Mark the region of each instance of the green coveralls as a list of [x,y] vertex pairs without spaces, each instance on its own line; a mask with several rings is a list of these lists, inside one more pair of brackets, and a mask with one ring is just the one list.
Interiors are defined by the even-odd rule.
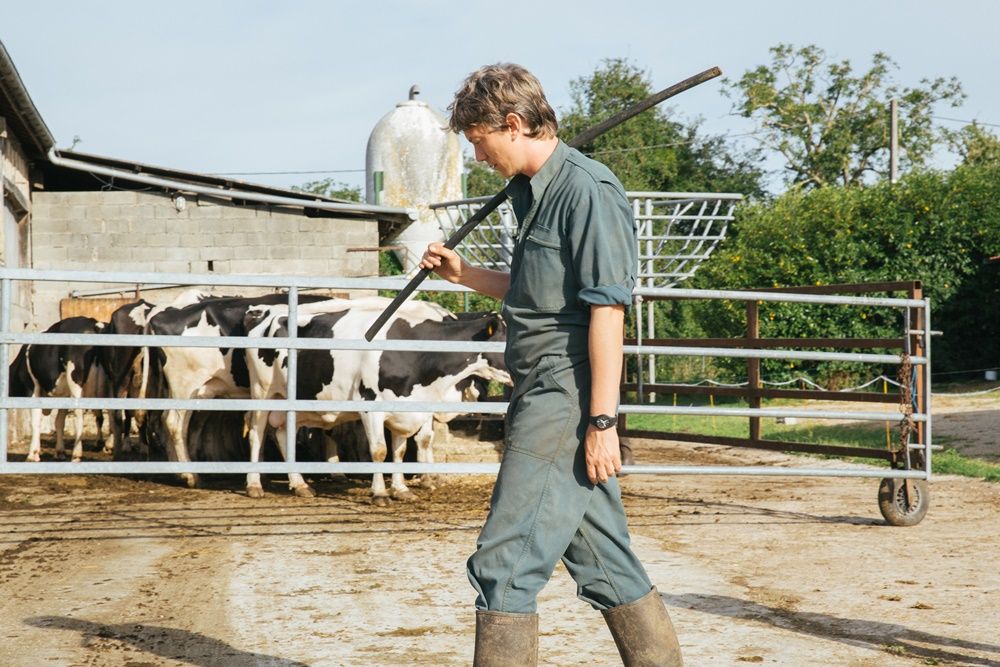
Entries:
[[505,360],[515,382],[506,424],[506,446],[488,516],[468,565],[469,578],[478,593],[476,607],[491,611],[534,613],[537,599],[560,557],[578,585],[578,596],[599,610],[634,601],[652,590],[648,576],[630,548],[628,530],[617,478],[593,486],[587,478],[583,443],[588,422],[591,383],[588,339],[591,305],[630,304],[637,265],[637,241],[632,212],[618,179],[604,166],[561,143],[533,178],[518,174],[506,186],[519,226],[503,313],[508,327]]

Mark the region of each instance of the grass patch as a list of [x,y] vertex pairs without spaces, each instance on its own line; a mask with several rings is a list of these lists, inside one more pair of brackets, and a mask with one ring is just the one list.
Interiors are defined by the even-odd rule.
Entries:
[[955,450],[946,448],[933,454],[932,459],[932,466],[933,472],[943,474],[952,474],[979,478],[992,482],[1000,482],[1000,465],[964,456]]
[[[761,435],[764,439],[789,442],[798,442],[831,446],[860,447],[883,450],[887,448],[886,426],[881,423],[812,423],[805,421],[794,424],[780,424],[769,418],[761,418]],[[724,417],[654,414],[630,414],[626,420],[630,429],[742,438],[749,437],[749,419],[744,417]],[[947,447],[948,439],[939,437],[934,440],[946,448],[934,452],[932,458],[932,472],[936,474],[952,474],[981,479],[992,482],[1000,482],[1000,465],[964,456],[955,449]],[[720,398],[714,401],[715,407],[747,407],[746,402],[738,399]],[[885,460],[854,457],[831,457],[850,461],[883,466],[889,465]],[[686,397],[681,405],[709,406],[713,401],[703,397]],[[893,423],[888,430],[888,437],[894,445],[900,434]],[[769,406],[807,407],[808,403],[772,402]],[[879,406],[860,411],[885,411],[895,406]],[[673,405],[672,401],[660,401],[660,405]]]

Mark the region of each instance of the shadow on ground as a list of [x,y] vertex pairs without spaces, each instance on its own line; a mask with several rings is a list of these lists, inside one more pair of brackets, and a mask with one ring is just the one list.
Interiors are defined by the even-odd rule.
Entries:
[[108,625],[75,618],[56,616],[42,616],[25,619],[26,624],[41,628],[80,632],[86,645],[101,640],[128,645],[145,652],[166,658],[181,661],[200,667],[245,667],[249,665],[266,664],[272,667],[310,667],[304,663],[259,653],[242,651],[226,643],[201,634],[161,626],[138,624],[126,624]]
[[[1000,649],[998,645],[952,638],[911,629],[901,625],[868,620],[842,618],[828,614],[803,612],[764,605],[752,601],[719,595],[687,594],[680,595],[660,594],[666,604],[725,617],[761,622],[783,629],[854,646],[862,646],[926,660],[989,667],[1000,667]],[[982,655],[995,654],[995,658]]]

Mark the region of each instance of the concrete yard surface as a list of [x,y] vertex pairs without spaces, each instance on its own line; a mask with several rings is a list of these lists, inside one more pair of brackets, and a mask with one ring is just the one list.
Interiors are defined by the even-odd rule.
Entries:
[[[262,501],[246,498],[239,478],[211,479],[207,488],[188,490],[167,479],[44,475],[0,477],[0,663],[6,667],[67,666],[313,667],[343,665],[470,665],[474,633],[471,589],[463,569],[487,510],[492,479],[485,476],[445,477],[435,492],[416,489],[418,501],[378,508],[369,504],[364,481],[319,481],[316,499],[296,498],[276,479]],[[875,479],[631,475],[621,480],[636,548],[672,614],[689,665],[1000,665],[1000,567],[1000,485],[950,475],[931,481],[931,509],[922,523],[909,529],[885,526],[877,507]],[[618,656],[600,615],[575,597],[575,585],[560,564],[540,600],[541,662],[547,665],[616,665]],[[633,441],[640,462],[814,466],[847,464],[779,454],[650,441]]]

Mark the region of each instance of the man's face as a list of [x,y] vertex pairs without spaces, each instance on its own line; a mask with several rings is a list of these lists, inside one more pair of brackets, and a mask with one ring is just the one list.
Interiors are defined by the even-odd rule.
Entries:
[[517,159],[516,142],[512,140],[512,135],[508,128],[502,129],[496,129],[481,125],[477,125],[463,132],[466,138],[474,148],[476,160],[487,164],[507,180],[521,171]]

